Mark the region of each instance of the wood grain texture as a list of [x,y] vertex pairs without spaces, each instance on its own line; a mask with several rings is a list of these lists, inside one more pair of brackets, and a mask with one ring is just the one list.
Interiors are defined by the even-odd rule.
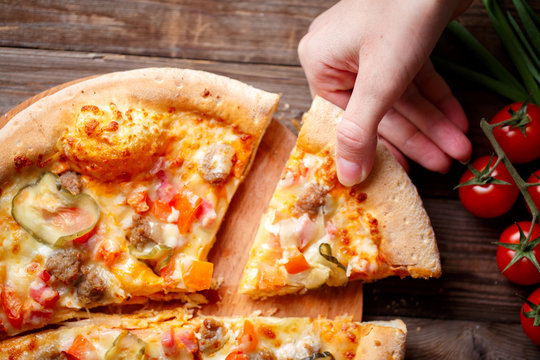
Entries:
[[[480,322],[445,320],[436,320],[421,318],[401,317],[408,327],[406,359],[425,360],[503,360],[528,360],[539,359],[540,351],[538,347],[528,340],[518,324],[511,324],[491,322]],[[372,317],[368,317],[364,320],[375,319]],[[376,319],[381,319],[380,315]]]

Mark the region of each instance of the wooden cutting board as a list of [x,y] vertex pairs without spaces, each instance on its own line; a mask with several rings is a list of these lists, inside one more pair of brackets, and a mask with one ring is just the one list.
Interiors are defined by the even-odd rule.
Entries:
[[[251,244],[257,230],[260,219],[270,199],[287,159],[296,141],[296,136],[277,121],[273,120],[262,140],[251,170],[244,182],[239,188],[233,199],[217,237],[216,243],[209,255],[209,261],[214,262],[214,278],[221,280],[221,285],[216,294],[212,292],[212,297],[219,301],[203,306],[202,313],[225,316],[257,313],[282,317],[287,316],[306,316],[315,317],[322,315],[329,317],[344,315],[352,315],[358,322],[362,317],[362,285],[357,282],[350,283],[347,287],[333,288],[327,287],[309,292],[303,295],[292,295],[270,298],[263,301],[253,301],[247,296],[238,294],[237,292],[243,269],[247,261]],[[38,100],[84,79],[79,79],[47,90],[18,105],[0,118],[0,128],[16,114]]]

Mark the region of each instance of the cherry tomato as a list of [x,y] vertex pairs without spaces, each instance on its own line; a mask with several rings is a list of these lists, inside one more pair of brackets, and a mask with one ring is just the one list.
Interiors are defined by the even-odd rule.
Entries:
[[[499,245],[496,254],[496,259],[499,269],[507,279],[517,284],[524,285],[528,285],[535,284],[540,282],[540,272],[530,260],[523,256],[519,260],[504,271],[503,271],[517,254],[517,256],[522,256],[522,252],[527,251],[536,258],[540,260],[540,245],[530,249],[520,247],[520,234],[518,224],[526,238],[528,234],[531,226],[531,221],[522,221],[512,225],[505,229],[501,235],[499,241],[500,243],[513,244],[516,250]],[[534,226],[532,233],[531,240],[533,240],[540,236],[540,226]],[[526,241],[524,238],[522,241]]]
[[[521,324],[524,331],[527,335],[535,344],[540,345],[540,326],[534,326],[534,317],[530,318],[524,315],[533,310],[530,305],[525,301],[521,308],[520,314]],[[533,307],[535,308],[536,316],[539,316],[537,307],[540,301],[540,288],[538,288],[526,299],[537,306]]]
[[[497,141],[504,151],[508,158],[511,162],[520,164],[530,162],[536,159],[540,158],[540,107],[529,103],[527,106],[526,111],[523,115],[528,117],[529,121],[523,128],[526,135],[525,137],[520,128],[511,126],[498,127],[494,129],[493,133]],[[502,109],[494,116],[490,122],[492,124],[498,123],[512,118],[512,115],[508,112],[511,108],[514,112],[518,112],[523,104],[518,102],[507,106]]]
[[[536,207],[540,210],[540,185],[536,185],[538,186],[534,186],[528,187],[528,191]],[[540,177],[540,169],[532,173],[528,179],[527,178],[527,183],[540,183],[540,179],[537,177]],[[527,206],[528,209],[530,213],[530,210],[528,206]]]
[[[467,210],[478,217],[487,218],[492,218],[500,216],[510,210],[516,201],[519,195],[519,191],[513,179],[506,168],[501,162],[491,174],[491,177],[508,182],[512,185],[499,184],[473,185],[463,186],[459,188],[459,197],[462,203]],[[480,171],[484,170],[490,161],[490,156],[484,156],[477,159],[472,163],[472,167]],[[474,174],[468,168],[462,176],[460,180],[460,184],[464,183],[474,178]],[[493,157],[490,166],[494,165],[497,159]]]

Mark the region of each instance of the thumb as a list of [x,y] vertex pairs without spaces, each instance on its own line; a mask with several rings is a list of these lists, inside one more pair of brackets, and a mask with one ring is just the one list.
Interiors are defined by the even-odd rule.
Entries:
[[377,127],[382,118],[392,105],[399,97],[402,91],[402,86],[391,77],[387,69],[383,73],[380,65],[370,66],[361,64],[359,69],[354,88],[341,121],[337,128],[337,143],[336,147],[337,161],[337,172],[339,181],[347,187],[362,182],[369,174],[374,163],[377,141]]

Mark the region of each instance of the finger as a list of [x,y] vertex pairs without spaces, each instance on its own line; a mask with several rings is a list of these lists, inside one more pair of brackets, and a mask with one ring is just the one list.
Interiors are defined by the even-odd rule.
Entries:
[[426,99],[432,103],[451,121],[464,133],[468,132],[469,124],[466,115],[458,100],[456,99],[451,90],[445,81],[435,70],[430,60],[428,59],[415,78],[415,82],[420,92]]
[[448,172],[452,159],[447,155],[405,118],[399,113],[392,109],[385,114],[379,125],[378,130],[380,135],[411,159],[429,170],[444,173]]
[[470,142],[460,129],[452,122],[430,102],[420,94],[413,82],[398,101],[394,105],[394,109],[397,111],[412,123],[433,142],[437,144],[440,149],[453,158],[463,162],[468,160],[472,150],[472,146]]
[[395,63],[391,56],[380,57],[372,55],[361,59],[357,77],[354,88],[342,120],[337,129],[337,171],[340,182],[348,187],[364,180],[371,170],[375,154],[377,139],[376,134],[379,121],[401,94],[407,83],[411,80],[401,63]]
[[379,137],[379,141],[383,143],[385,146],[396,159],[407,173],[409,172],[410,168],[409,162],[408,162],[406,157],[394,146],[387,140],[383,137]]

